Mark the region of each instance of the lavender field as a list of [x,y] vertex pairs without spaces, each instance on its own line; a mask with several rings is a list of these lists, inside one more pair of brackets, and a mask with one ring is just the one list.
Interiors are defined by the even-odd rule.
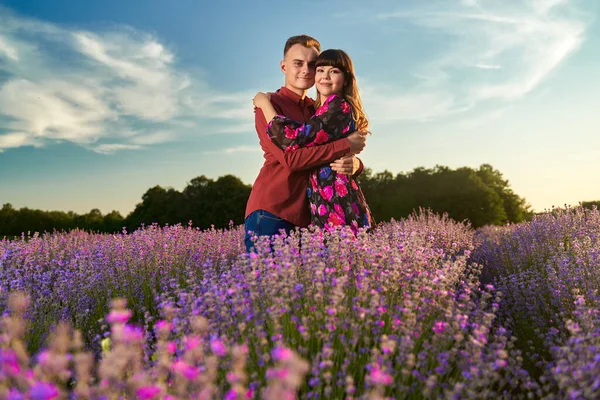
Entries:
[[269,399],[502,398],[588,399],[600,397],[600,211],[580,209],[547,212],[524,224],[475,229],[428,212],[384,224],[372,233],[306,231],[273,241],[257,240],[257,252],[244,255],[241,228],[201,231],[188,226],[148,227],[129,234],[104,235],[81,232],[47,234],[0,241],[0,308],[3,312],[0,341],[0,399],[240,399],[263,398]]

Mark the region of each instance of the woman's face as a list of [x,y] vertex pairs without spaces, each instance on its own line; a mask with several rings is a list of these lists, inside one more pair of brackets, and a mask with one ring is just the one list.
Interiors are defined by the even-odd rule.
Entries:
[[315,82],[316,88],[322,96],[327,97],[333,94],[342,94],[344,85],[344,74],[341,69],[328,66],[321,66],[316,68]]

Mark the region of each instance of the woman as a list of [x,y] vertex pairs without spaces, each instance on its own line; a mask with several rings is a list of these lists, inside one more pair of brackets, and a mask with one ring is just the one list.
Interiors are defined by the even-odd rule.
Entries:
[[[269,95],[258,92],[254,99],[254,105],[262,110],[268,123],[268,133],[272,140],[286,152],[293,151],[299,148],[315,146],[344,138],[354,130],[367,131],[368,121],[365,115],[357,88],[353,65],[349,56],[342,50],[332,49],[321,52],[316,61],[315,83],[317,91],[317,98],[315,103],[316,113],[305,124],[278,115],[269,100]],[[371,214],[363,194],[355,179],[346,175],[336,173],[328,166],[321,166],[312,171],[307,189],[311,210],[311,224],[328,230],[340,225],[349,225],[353,232],[357,233],[359,228],[371,229],[373,222]]]

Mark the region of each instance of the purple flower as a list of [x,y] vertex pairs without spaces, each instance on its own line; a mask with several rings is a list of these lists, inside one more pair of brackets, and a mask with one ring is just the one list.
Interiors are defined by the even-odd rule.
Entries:
[[53,399],[59,395],[58,390],[54,384],[43,382],[37,382],[31,387],[29,395],[32,400],[49,400]]

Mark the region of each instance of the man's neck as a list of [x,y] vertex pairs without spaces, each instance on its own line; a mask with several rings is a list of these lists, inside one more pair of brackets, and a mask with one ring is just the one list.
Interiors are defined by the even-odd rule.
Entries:
[[307,90],[303,90],[291,87],[292,86],[286,85],[285,86],[286,88],[291,91],[297,94],[302,99],[306,98]]

